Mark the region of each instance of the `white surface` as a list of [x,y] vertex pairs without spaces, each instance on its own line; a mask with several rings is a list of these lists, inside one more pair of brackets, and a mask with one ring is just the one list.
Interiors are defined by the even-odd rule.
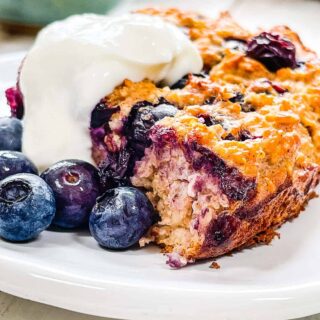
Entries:
[[[147,78],[156,83],[160,81],[170,85],[174,83],[187,73],[196,73],[201,71],[203,64],[200,54],[190,39],[177,27],[157,17],[135,14],[127,14],[114,17],[91,14],[71,16],[64,20],[50,24],[40,32],[33,46],[24,61],[20,75],[20,86],[24,99],[25,112],[24,116],[23,153],[33,161],[40,171],[47,169],[52,164],[65,159],[79,159],[92,162],[91,151],[91,141],[89,129],[91,113],[95,105],[104,97],[109,94],[126,79],[138,82]],[[110,125],[113,130],[120,130],[123,124],[120,120]]]
[[[319,297],[320,293],[320,252],[318,248],[320,241],[320,221],[319,217],[320,199],[314,199],[301,216],[292,223],[286,224],[281,230],[282,238],[273,242],[272,246],[264,246],[236,254],[232,257],[224,257],[219,260],[222,268],[218,270],[209,269],[209,262],[205,262],[176,271],[170,270],[164,263],[165,259],[156,247],[122,252],[112,252],[101,249],[87,233],[68,233],[44,232],[38,240],[25,244],[13,244],[1,241],[0,252],[0,289],[11,294],[64,308],[95,315],[135,319],[163,319],[168,317],[178,319],[193,319],[197,317],[204,319],[240,319],[281,320],[313,314],[320,311]],[[15,73],[21,59],[21,54],[6,55],[0,62],[0,83],[7,85],[14,81]]]
[[[262,247],[244,251],[231,257],[225,257],[219,260],[222,269],[216,270],[208,269],[209,262],[177,271],[167,270],[163,264],[164,260],[156,249],[143,250],[124,253],[112,253],[99,249],[90,238],[71,234],[53,234],[48,232],[35,243],[21,246],[0,242],[0,288],[21,296],[81,311],[91,310],[95,313],[138,319],[155,319],[166,313],[165,319],[188,319],[182,314],[191,308],[190,319],[233,319],[220,314],[234,311],[238,320],[259,319],[277,320],[293,318],[320,312],[319,291],[320,280],[318,268],[320,260],[318,246],[320,240],[319,199],[312,201],[307,211],[294,221],[281,229],[281,240],[276,240],[270,247]],[[288,21],[290,25],[301,32],[304,38],[313,48],[320,47],[317,31],[320,27],[318,16],[320,9],[320,1],[277,0],[215,1],[211,1],[200,0],[205,3],[207,14],[216,15],[213,6],[226,8],[233,2],[232,11],[241,23],[265,25],[270,24],[273,18],[282,23]],[[0,319],[13,320],[38,320],[74,319],[98,320],[94,317],[85,316],[24,300],[0,293]],[[19,58],[10,56],[0,64],[0,90],[14,83],[15,69]],[[128,297],[115,289],[115,285],[126,282],[129,287],[135,283],[146,287],[144,291],[130,287],[133,296]],[[150,292],[157,291],[156,284],[160,282],[165,291],[157,301]],[[206,292],[209,297],[197,299],[204,287],[209,288]],[[92,286],[91,278],[99,280],[96,290]],[[217,299],[214,290],[225,288]],[[320,316],[312,316],[307,320],[319,320]],[[5,101],[0,99],[0,113]],[[166,316],[181,311],[180,316]],[[56,275],[51,279],[44,278],[52,273]],[[120,305],[121,309],[115,313],[113,309]],[[192,286],[187,291],[185,287],[188,282]],[[140,304],[142,314],[136,315]],[[103,306],[96,307],[95,303],[102,302]],[[233,302],[232,298],[237,295],[241,296]],[[244,288],[243,293],[239,293],[239,288]],[[134,305],[129,309],[127,302]],[[110,269],[115,271],[110,277]],[[60,285],[61,279],[67,281]],[[186,294],[193,297],[185,299]],[[203,309],[195,315],[198,308]],[[20,274],[14,274],[19,268]],[[100,300],[94,298],[99,294]],[[117,265],[118,260],[123,264]]]

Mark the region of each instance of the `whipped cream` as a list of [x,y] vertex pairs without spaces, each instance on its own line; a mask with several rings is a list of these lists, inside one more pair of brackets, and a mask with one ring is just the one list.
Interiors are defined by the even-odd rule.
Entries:
[[199,72],[202,67],[202,60],[195,46],[179,28],[157,17],[135,14],[130,14],[118,17],[111,17],[89,14],[73,16],[65,20],[53,23],[42,30],[38,36],[34,45],[24,61],[20,76],[20,87],[24,97],[25,114],[24,119],[23,152],[34,161],[41,170],[60,160],[73,158],[92,162],[91,153],[91,141],[89,131],[91,113],[95,105],[125,79],[140,81],[147,78],[155,82],[163,82],[170,85],[186,74]]

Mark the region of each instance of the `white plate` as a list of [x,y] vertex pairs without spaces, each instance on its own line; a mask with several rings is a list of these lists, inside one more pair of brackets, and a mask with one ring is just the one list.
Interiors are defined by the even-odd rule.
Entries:
[[[129,319],[212,319],[281,320],[300,317],[320,312],[320,249],[320,198],[311,201],[305,212],[292,223],[287,223],[281,230],[281,240],[276,240],[269,246],[263,246],[235,254],[231,257],[223,257],[218,261],[221,266],[219,270],[209,269],[209,262],[204,262],[179,270],[170,270],[165,264],[165,259],[156,247],[122,252],[112,252],[101,249],[87,233],[68,233],[44,232],[36,241],[25,244],[14,244],[0,241],[0,290],[25,298],[89,314]],[[16,76],[16,70],[24,54],[5,55],[0,60],[0,89],[13,84]],[[2,100],[1,109],[5,105]]]

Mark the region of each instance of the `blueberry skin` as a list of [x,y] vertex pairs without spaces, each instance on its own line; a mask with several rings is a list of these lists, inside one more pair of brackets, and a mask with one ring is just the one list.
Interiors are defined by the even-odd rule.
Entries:
[[35,238],[50,225],[54,217],[56,209],[54,196],[52,191],[48,185],[39,177],[35,175],[22,173],[14,175],[5,179],[0,182],[0,236],[9,241],[16,242],[27,241]]
[[35,165],[24,155],[20,152],[14,151],[0,151],[0,180],[1,180],[12,175],[19,173],[25,173],[38,174],[38,171]]
[[152,126],[158,121],[166,117],[172,117],[176,114],[178,110],[175,106],[168,104],[161,104],[155,107],[149,106],[141,107],[134,112],[132,123],[128,124],[127,132],[126,132],[130,141],[134,142],[133,148],[135,148],[135,144],[139,143],[145,146],[149,146],[151,142],[148,138],[148,133]]
[[155,217],[153,206],[143,192],[133,187],[120,187],[108,190],[98,200],[91,213],[89,221],[90,232],[95,239],[101,246],[111,249],[126,249],[137,243],[152,225],[154,221]]
[[4,118],[0,118],[0,150],[4,150],[21,151],[22,137],[22,124],[20,120],[16,118],[10,117],[2,117]]
[[53,225],[64,228],[72,229],[82,226],[88,223],[89,215],[96,201],[96,199],[100,194],[100,180],[98,171],[94,166],[87,162],[79,160],[64,160],[55,164],[42,173],[41,176],[53,190],[56,201],[57,208],[57,212],[54,220]]
[[263,64],[269,71],[275,72],[282,68],[288,67],[293,69],[298,66],[296,58],[296,48],[294,44],[290,41],[280,35],[266,32],[263,32],[257,36],[253,38],[249,41],[247,51],[246,50],[247,56],[256,60]]

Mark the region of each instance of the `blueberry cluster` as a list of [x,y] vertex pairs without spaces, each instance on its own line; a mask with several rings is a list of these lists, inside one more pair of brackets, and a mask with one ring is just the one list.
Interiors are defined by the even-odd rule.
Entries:
[[21,121],[14,117],[0,119],[0,237],[8,241],[17,242],[29,241],[35,238],[43,231],[53,225],[56,230],[60,228],[71,229],[83,227],[89,227],[91,234],[101,246],[111,249],[125,249],[137,243],[155,221],[155,215],[153,207],[144,193],[136,188],[123,186],[111,189],[103,189],[98,169],[89,163],[79,160],[66,160],[56,163],[39,175],[36,166],[21,151],[21,145],[23,130]]

